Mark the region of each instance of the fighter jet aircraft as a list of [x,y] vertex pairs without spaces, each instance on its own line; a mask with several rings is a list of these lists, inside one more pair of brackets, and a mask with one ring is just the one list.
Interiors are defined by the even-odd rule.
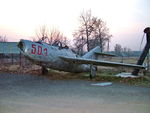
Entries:
[[62,46],[62,43],[58,42],[51,45],[48,44],[40,41],[38,42],[33,42],[28,40],[24,40],[22,38],[18,44],[19,49],[20,47],[21,52],[26,58],[30,60],[34,63],[38,65],[42,66],[42,73],[45,74],[48,72],[47,68],[51,68],[57,70],[69,72],[90,72],[90,78],[94,77],[96,74],[96,66],[114,66],[116,67],[121,66],[137,68],[143,69],[145,67],[141,65],[128,64],[124,63],[106,61],[102,60],[98,60],[96,59],[98,54],[103,54],[101,53],[100,52],[100,47],[98,46],[91,50],[81,57],[76,54],[70,49],[66,46]]

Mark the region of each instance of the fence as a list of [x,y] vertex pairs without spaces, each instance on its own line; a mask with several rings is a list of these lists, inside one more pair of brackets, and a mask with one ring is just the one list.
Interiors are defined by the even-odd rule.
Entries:
[[25,59],[23,55],[21,53],[18,47],[17,46],[18,43],[16,42],[0,42],[0,65],[8,65],[12,64],[10,65],[15,64],[19,64],[20,66],[25,65],[28,63],[29,63],[29,61]]

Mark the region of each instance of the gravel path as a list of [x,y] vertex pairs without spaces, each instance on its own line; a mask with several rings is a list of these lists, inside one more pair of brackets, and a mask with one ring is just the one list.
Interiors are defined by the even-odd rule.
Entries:
[[107,86],[103,87],[90,85],[97,82],[78,80],[50,80],[44,77],[37,76],[31,75],[27,75],[5,74],[0,74],[0,113],[150,113],[150,88],[142,87],[130,86],[122,84],[113,83],[111,86]]

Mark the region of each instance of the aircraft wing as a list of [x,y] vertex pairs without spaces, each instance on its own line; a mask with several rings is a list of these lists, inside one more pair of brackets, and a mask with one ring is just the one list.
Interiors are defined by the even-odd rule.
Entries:
[[61,59],[68,62],[72,63],[83,64],[91,64],[99,66],[106,66],[115,67],[122,66],[126,67],[139,68],[144,69],[145,67],[141,65],[129,64],[125,63],[113,62],[109,61],[97,60],[91,59],[79,58],[75,57],[77,58],[67,57],[60,56]]

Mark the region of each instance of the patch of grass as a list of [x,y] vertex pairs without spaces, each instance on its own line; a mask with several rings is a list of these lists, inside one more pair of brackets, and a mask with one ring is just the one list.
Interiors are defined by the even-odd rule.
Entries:
[[[117,74],[117,72],[109,71],[104,71],[102,72],[98,72],[96,77],[91,80],[93,81],[108,82],[112,82],[123,83],[131,85],[139,86],[143,86],[150,87],[150,77],[148,76],[141,76],[134,78],[129,77],[125,78],[115,76],[113,76]],[[90,80],[89,73],[75,73],[61,72],[63,71],[59,72],[61,71],[50,70],[48,75],[45,75],[51,79],[56,80],[64,80],[77,79],[86,80]]]
[[88,74],[86,73],[73,73],[61,71],[54,70],[50,69],[48,73],[49,74],[43,75],[41,76],[44,76],[52,80],[65,80],[78,79],[86,79],[90,77],[86,75]]
[[106,81],[110,82],[114,82],[125,83],[131,85],[141,86],[145,86],[150,87],[150,77],[148,76],[141,76],[133,78],[129,77],[126,78],[114,76],[116,74],[114,74],[110,72],[106,73],[108,72],[102,72],[104,73],[99,73],[98,76],[97,76],[92,80],[99,81],[105,81],[106,83]]

